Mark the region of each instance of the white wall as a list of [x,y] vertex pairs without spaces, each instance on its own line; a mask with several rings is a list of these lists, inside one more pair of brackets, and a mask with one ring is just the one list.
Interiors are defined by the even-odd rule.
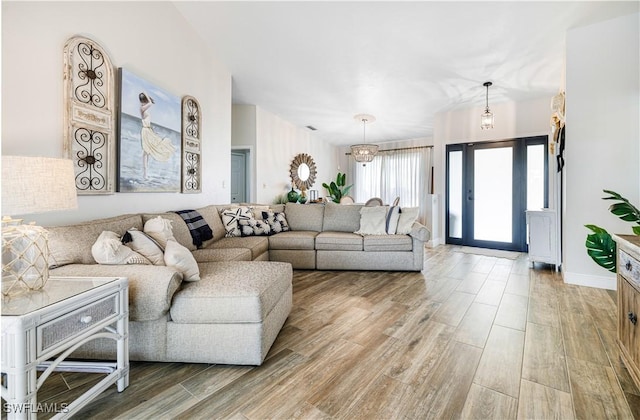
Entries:
[[639,28],[640,14],[634,14],[571,30],[567,37],[567,104],[566,159],[563,272],[565,282],[615,289],[615,276],[598,266],[587,256],[584,244],[588,231],[584,224],[595,224],[605,228],[612,233],[631,233],[631,224],[618,219],[607,210],[611,202],[600,200],[604,196],[603,189],[613,190],[623,195],[635,205],[640,205],[640,176],[639,79],[640,69],[639,65],[640,39]]
[[[435,193],[440,194],[440,225],[439,232],[443,235],[435,241],[439,243],[444,243],[445,229],[445,209],[446,145],[471,142],[493,141],[533,136],[548,135],[550,131],[549,121],[551,114],[550,107],[551,97],[544,97],[538,99],[520,102],[510,102],[494,104],[490,103],[490,107],[495,117],[494,129],[484,131],[480,127],[480,116],[484,111],[484,107],[471,108],[436,114],[434,124],[434,183]],[[549,190],[550,208],[552,205],[553,187],[551,184]],[[554,157],[550,156],[550,170],[553,166],[552,161]]]
[[45,225],[61,224],[137,211],[158,211],[199,207],[209,203],[229,203],[230,154],[218,152],[230,150],[231,132],[231,75],[207,50],[204,44],[170,2],[3,2],[2,7],[2,154],[63,157],[63,47],[68,38],[77,35],[91,37],[108,51],[114,66],[126,68],[179,96],[192,95],[199,100],[202,111],[203,155],[203,190],[202,194],[156,193],[120,193],[104,196],[79,196],[79,208],[75,211],[37,215],[27,218]]
[[249,195],[246,200],[249,202],[258,202],[255,198],[257,195],[257,186],[255,181],[256,167],[256,109],[255,105],[232,105],[232,122],[231,143],[232,149],[249,150]]
[[287,193],[291,186],[291,179],[289,173],[291,161],[298,153],[307,153],[314,159],[317,169],[316,181],[312,188],[318,190],[319,196],[324,196],[322,184],[335,178],[337,165],[336,156],[336,147],[320,139],[306,128],[298,127],[263,109],[258,106],[256,110],[256,178],[257,190],[256,201],[262,203],[273,203],[277,197]]

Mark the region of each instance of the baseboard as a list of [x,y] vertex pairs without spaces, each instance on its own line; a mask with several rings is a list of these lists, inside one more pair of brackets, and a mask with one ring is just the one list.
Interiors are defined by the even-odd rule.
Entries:
[[442,245],[444,244],[444,240],[441,238],[433,238],[425,243],[425,246],[429,248],[434,248],[440,245]]
[[611,276],[598,276],[567,272],[563,272],[563,279],[565,283],[570,284],[604,289],[613,290],[617,290],[617,283],[615,275]]

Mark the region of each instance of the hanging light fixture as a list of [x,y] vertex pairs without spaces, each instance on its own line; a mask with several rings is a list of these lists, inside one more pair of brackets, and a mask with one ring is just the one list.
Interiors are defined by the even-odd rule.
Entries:
[[489,108],[488,101],[488,90],[491,85],[492,87],[492,82],[487,81],[482,85],[486,87],[486,105],[485,112],[481,116],[481,129],[492,129],[494,126],[494,117],[492,113]]
[[366,114],[358,114],[353,117],[358,121],[362,121],[363,125],[363,144],[356,144],[351,146],[351,153],[357,163],[358,162],[363,163],[364,166],[366,163],[371,162],[377,153],[380,146],[373,144],[366,144],[366,124],[374,122],[376,119],[374,116]]

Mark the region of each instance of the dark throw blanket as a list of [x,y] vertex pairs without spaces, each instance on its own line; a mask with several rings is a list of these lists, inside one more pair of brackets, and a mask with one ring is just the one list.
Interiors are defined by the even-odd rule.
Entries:
[[202,216],[195,210],[182,210],[180,211],[175,211],[184,221],[186,223],[192,237],[194,245],[199,248],[202,246],[203,242],[213,238],[213,232]]

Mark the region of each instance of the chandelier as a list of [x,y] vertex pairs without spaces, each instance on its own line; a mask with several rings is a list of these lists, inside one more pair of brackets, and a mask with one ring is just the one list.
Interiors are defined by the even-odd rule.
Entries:
[[373,144],[366,144],[366,124],[374,122],[376,119],[374,116],[366,114],[358,114],[353,117],[358,121],[362,121],[363,125],[363,144],[356,144],[351,146],[351,153],[354,158],[356,162],[363,163],[364,166],[366,163],[371,162],[377,153],[380,146]]
[[481,116],[481,129],[492,129],[494,126],[494,117],[492,113],[489,108],[488,101],[488,90],[491,85],[492,87],[492,82],[487,81],[482,85],[486,87],[486,103],[485,112]]

